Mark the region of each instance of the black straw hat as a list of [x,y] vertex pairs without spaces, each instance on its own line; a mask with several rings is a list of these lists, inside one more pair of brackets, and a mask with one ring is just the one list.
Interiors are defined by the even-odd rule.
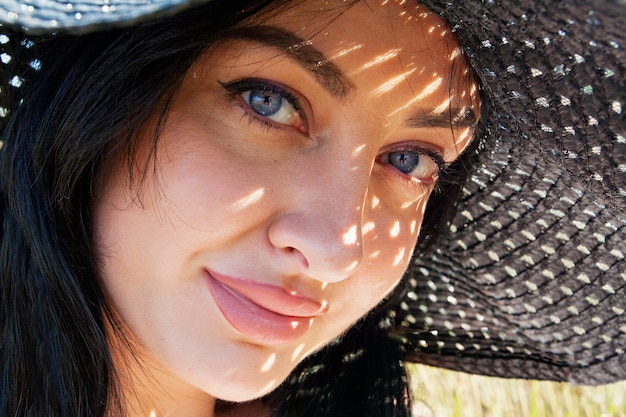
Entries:
[[626,5],[615,2],[574,1],[467,1],[441,4],[427,1],[428,6],[443,14],[454,26],[480,78],[488,116],[484,117],[480,164],[469,180],[449,233],[427,253],[419,253],[409,271],[406,297],[397,312],[397,324],[407,338],[411,360],[487,375],[561,380],[585,384],[605,383],[626,378],[626,212],[626,38],[622,29],[626,21]]
[[[482,83],[484,108],[478,138],[480,142],[479,157],[449,228],[428,251],[418,251],[382,323],[402,340],[407,360],[487,375],[568,381],[584,384],[601,384],[626,378],[626,34],[626,4],[620,0],[590,1],[580,0],[480,0],[446,1],[424,0],[426,5],[450,21]],[[58,0],[17,1],[3,0],[0,6],[0,20],[7,26],[22,27],[26,36],[61,30],[76,32],[94,30],[104,25],[128,24],[158,13],[170,13],[196,2],[180,0],[81,0],[69,2]],[[12,113],[5,97],[28,81],[28,71],[40,71],[42,64],[35,55],[29,55],[34,37],[0,35],[0,61],[4,64],[0,81],[0,116],[7,120]]]

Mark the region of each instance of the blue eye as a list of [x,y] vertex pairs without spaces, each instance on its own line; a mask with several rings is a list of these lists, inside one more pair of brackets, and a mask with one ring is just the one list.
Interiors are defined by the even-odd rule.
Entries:
[[381,162],[387,164],[404,175],[409,176],[423,183],[430,183],[435,181],[440,169],[444,164],[440,155],[430,152],[426,152],[421,150],[405,149],[393,150],[383,153],[380,158]]
[[247,92],[247,100],[252,110],[263,116],[268,117],[278,112],[283,105],[283,97],[278,94],[260,89],[255,89]]
[[304,133],[308,132],[305,114],[301,109],[299,99],[290,89],[272,81],[259,79],[243,79],[228,84],[220,83],[231,95],[233,98],[238,97],[242,100],[246,110],[250,117],[270,127],[290,126]]
[[405,174],[410,174],[418,165],[422,156],[415,152],[401,150],[403,151],[399,151],[389,152],[388,157],[388,163],[393,166],[401,172]]
[[290,101],[290,97],[287,92],[279,91],[273,91],[277,88],[270,85],[265,88],[251,88],[240,93],[244,101],[250,108],[254,112],[258,115],[262,116],[274,122],[284,125],[296,125],[301,119],[300,114],[294,105]]

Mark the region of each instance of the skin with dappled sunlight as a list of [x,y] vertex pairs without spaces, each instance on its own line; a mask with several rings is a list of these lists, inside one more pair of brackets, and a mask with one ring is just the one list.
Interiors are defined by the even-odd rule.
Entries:
[[[476,86],[468,83],[458,46],[445,21],[421,6],[399,2],[361,2],[348,6],[325,1],[308,1],[251,19],[227,33],[191,67],[172,102],[154,155],[157,171],[138,187],[128,179],[129,162],[120,155],[103,170],[102,189],[95,202],[95,225],[103,285],[117,315],[127,329],[139,360],[130,359],[122,343],[111,343],[120,368],[131,415],[214,415],[215,398],[231,401],[250,401],[277,387],[302,359],[338,336],[379,303],[400,280],[416,243],[427,199],[435,187],[438,170],[455,159],[468,143],[479,111]],[[152,157],[146,148],[143,158]]]

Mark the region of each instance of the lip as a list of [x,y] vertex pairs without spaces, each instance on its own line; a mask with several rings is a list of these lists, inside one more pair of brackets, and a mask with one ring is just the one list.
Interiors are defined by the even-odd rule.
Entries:
[[267,344],[284,344],[294,341],[303,336],[313,323],[315,318],[326,313],[328,309],[326,302],[319,302],[310,298],[291,293],[281,287],[234,278],[219,274],[212,271],[206,271],[208,287],[221,313],[232,326],[241,333],[259,342]]

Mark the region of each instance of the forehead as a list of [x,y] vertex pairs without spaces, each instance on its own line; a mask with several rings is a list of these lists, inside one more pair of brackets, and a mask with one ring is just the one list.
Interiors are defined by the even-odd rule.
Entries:
[[371,51],[388,48],[390,40],[399,49],[407,53],[418,54],[445,46],[445,54],[450,53],[450,42],[455,43],[455,38],[449,35],[450,29],[449,25],[444,19],[416,1],[388,0],[375,0],[333,1],[307,0],[293,2],[274,11],[268,21],[288,28],[302,37],[320,45],[328,42],[330,46],[340,49],[353,49],[358,50],[365,46]]
[[459,44],[448,23],[442,18],[417,2],[396,0],[338,1],[307,0],[300,2],[291,2],[275,11],[264,23],[285,28],[323,53],[324,57],[338,66],[356,86],[360,93],[384,99],[389,97],[399,104],[398,113],[416,104],[442,112],[448,111],[452,102],[458,107],[470,106],[475,101],[476,87],[470,74],[471,70],[464,59]]

